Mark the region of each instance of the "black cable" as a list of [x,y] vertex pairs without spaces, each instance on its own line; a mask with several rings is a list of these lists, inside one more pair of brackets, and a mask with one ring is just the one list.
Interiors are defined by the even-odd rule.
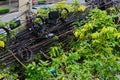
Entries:
[[62,16],[62,12],[65,10],[67,13],[67,17],[71,16],[70,15],[70,13],[68,9],[66,8],[62,8],[60,12],[60,18]]

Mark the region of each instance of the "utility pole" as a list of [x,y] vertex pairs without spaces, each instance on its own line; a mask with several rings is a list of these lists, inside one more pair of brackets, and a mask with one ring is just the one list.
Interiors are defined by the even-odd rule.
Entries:
[[9,0],[9,8],[11,11],[11,0]]
[[[26,21],[26,17],[29,12],[30,10],[31,12],[32,6],[32,0],[19,0],[19,14],[23,14],[22,15],[20,18],[21,24],[22,22],[21,27],[22,25],[21,29],[25,29],[27,19]],[[26,11],[27,11],[27,12],[26,13]]]

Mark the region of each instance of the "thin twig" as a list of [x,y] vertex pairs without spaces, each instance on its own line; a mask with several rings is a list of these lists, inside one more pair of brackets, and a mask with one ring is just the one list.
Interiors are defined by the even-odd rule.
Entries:
[[26,65],[21,62],[14,54],[11,50],[8,50],[13,56],[23,67],[27,69]]
[[50,57],[46,55],[43,51],[40,50],[40,53],[47,59],[52,59]]

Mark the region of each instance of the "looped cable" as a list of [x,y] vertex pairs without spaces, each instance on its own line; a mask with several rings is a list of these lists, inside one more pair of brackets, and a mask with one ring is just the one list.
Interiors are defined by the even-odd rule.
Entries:
[[67,13],[67,17],[71,16],[70,15],[70,13],[68,9],[66,8],[62,8],[60,12],[60,18],[62,16],[62,12],[65,10]]

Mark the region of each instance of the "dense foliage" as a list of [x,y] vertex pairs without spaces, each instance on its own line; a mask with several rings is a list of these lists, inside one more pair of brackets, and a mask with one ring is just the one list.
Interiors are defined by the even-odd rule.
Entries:
[[9,8],[0,8],[0,14],[4,14],[9,12],[10,11]]
[[[114,11],[114,8],[110,8],[109,16],[106,11],[102,11],[96,8],[91,10],[90,11],[85,21],[80,21],[73,23],[77,25],[77,27],[73,30],[72,35],[70,35],[66,36],[65,41],[57,41],[58,39],[56,35],[55,38],[55,44],[51,44],[53,45],[45,52],[48,57],[49,55],[49,59],[45,60],[43,60],[42,56],[38,53],[35,57],[33,62],[29,64],[25,64],[27,65],[27,69],[24,70],[23,73],[26,78],[25,80],[119,80],[118,77],[120,73],[120,29],[119,27],[120,25],[118,20],[116,24],[116,18],[120,19],[118,13]],[[77,4],[76,0],[74,0],[74,1],[73,5],[67,5],[63,2],[61,2],[57,4],[53,7],[54,9],[59,11],[60,9],[65,7],[70,10],[71,13],[75,11],[75,10],[79,11],[83,11],[87,8],[83,6],[82,7]],[[19,76],[18,75],[10,73],[7,69],[6,70],[0,71],[0,79],[4,77],[10,80],[14,79]],[[41,13],[39,13],[45,17],[47,17],[47,12],[51,10],[51,9],[44,10],[40,9]],[[77,5],[79,6],[74,6]]]
[[75,80],[73,79],[82,80],[118,80],[118,79],[117,75],[120,74],[120,63],[119,65],[120,57],[120,31],[114,21],[114,20],[113,16],[109,15],[108,16],[106,11],[102,11],[98,9],[94,9],[90,11],[86,21],[84,25],[81,25],[81,22],[75,22],[80,26],[73,31],[74,37],[69,37],[66,39],[70,40],[65,46],[63,42],[57,43],[60,45],[54,45],[53,48],[52,46],[48,52],[52,61],[45,61],[39,60],[39,62],[34,62],[28,65],[27,74],[27,79],[25,80],[39,80],[37,79],[44,80],[49,80],[53,79],[58,80],[60,79],[65,80]]
[[[69,10],[70,14],[71,13],[78,11],[83,11],[87,8],[84,6],[80,6],[79,2],[77,0],[73,0],[73,1],[72,5],[66,4],[65,1],[62,1],[57,3],[52,6],[50,6],[50,7],[46,9],[42,9],[42,8],[37,10],[37,11],[41,16],[46,18],[47,16],[48,18],[48,13],[51,11],[59,11],[60,13],[61,9],[65,8]],[[66,11],[63,11],[63,15],[65,15]]]

